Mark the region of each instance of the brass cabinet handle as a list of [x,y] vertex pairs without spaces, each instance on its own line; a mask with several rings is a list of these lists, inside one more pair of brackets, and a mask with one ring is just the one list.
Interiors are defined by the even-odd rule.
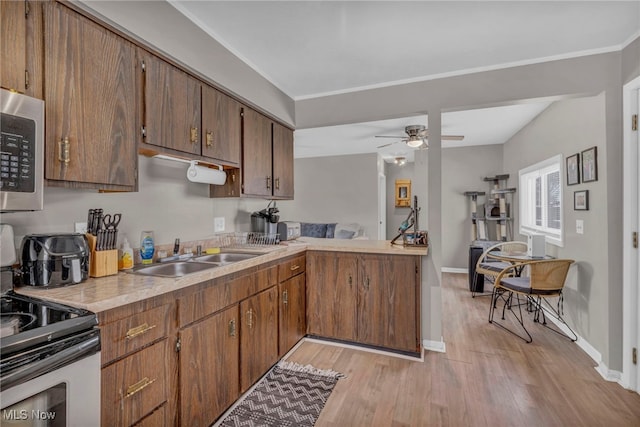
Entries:
[[193,126],[190,130],[190,142],[192,143],[196,143],[198,139],[198,128],[194,127]]
[[278,190],[279,190],[280,186],[279,184],[280,180],[278,176],[275,180],[275,189]]
[[207,131],[206,134],[206,145],[207,147],[211,147],[213,144],[213,131]]
[[352,276],[353,275],[349,274],[348,279],[348,283],[351,287],[353,281]]
[[156,381],[156,379],[149,380],[148,376],[143,378],[143,379],[132,385],[127,388],[127,392],[125,397],[128,398],[136,394]]
[[290,267],[290,271],[294,271],[300,268],[300,265],[293,265]]
[[370,281],[368,276],[365,280],[365,288],[368,292],[369,289]]
[[247,320],[246,318],[247,326],[251,329],[253,326],[253,311],[254,310],[250,309],[246,312],[246,314]]
[[128,330],[125,337],[128,340],[145,333],[152,329],[156,327],[156,325],[152,325],[150,326],[145,322],[143,324]]
[[235,337],[236,335],[236,321],[237,320],[233,319],[229,321],[228,330],[230,331],[228,332],[230,337]]
[[70,142],[68,137],[65,137],[58,142],[58,146],[59,150],[58,155],[58,160],[64,164],[68,164],[70,161]]
[[283,304],[288,304],[288,291],[286,290],[284,290],[282,295],[283,297]]
[[272,177],[268,176],[266,178],[266,187],[267,189],[271,189],[271,178]]

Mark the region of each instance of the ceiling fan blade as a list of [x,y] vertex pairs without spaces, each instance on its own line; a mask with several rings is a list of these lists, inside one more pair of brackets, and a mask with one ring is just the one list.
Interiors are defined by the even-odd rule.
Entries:
[[404,136],[393,136],[379,135],[374,136],[377,138],[395,138],[397,139],[404,138]]
[[397,143],[401,142],[403,141],[395,141],[395,142],[384,144],[376,147],[378,148],[378,149],[393,145]]

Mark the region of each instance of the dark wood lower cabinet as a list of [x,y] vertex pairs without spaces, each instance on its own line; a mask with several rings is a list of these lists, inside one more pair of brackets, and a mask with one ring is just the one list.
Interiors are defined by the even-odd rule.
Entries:
[[356,308],[356,294],[355,289],[357,281],[357,256],[347,253],[319,252],[308,252],[306,269],[307,273],[307,332],[312,335],[351,341],[355,341],[357,337]]
[[196,323],[180,331],[181,350],[180,355],[180,372],[181,426],[208,426],[240,396],[238,379],[239,365],[239,347],[238,304]]
[[278,294],[277,285],[239,303],[242,318],[240,335],[241,339],[240,366],[240,391],[244,392],[278,360]]
[[307,256],[307,304],[308,322],[307,331],[310,335],[348,341],[412,353],[419,353],[421,349],[420,340],[420,256],[415,256],[316,251],[308,251]]
[[282,357],[306,334],[306,297],[305,274],[300,274],[283,282],[278,285],[280,298],[279,307],[279,356]]

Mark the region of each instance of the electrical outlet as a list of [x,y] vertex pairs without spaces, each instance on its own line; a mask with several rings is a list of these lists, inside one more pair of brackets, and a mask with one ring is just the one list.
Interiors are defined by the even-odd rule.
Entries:
[[225,230],[225,218],[223,217],[215,217],[214,220],[214,232],[221,232]]
[[87,232],[87,223],[85,222],[77,222],[75,223],[74,224],[74,229],[75,233],[79,233],[86,234]]
[[584,234],[584,225],[583,220],[576,220],[576,233],[579,234]]

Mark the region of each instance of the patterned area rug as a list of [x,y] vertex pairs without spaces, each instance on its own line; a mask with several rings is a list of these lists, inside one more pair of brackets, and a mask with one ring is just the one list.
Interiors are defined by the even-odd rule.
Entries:
[[305,366],[290,362],[281,361],[257,384],[219,425],[224,427],[239,426],[313,426],[338,380],[345,376],[340,373],[328,370],[320,370],[310,365]]

